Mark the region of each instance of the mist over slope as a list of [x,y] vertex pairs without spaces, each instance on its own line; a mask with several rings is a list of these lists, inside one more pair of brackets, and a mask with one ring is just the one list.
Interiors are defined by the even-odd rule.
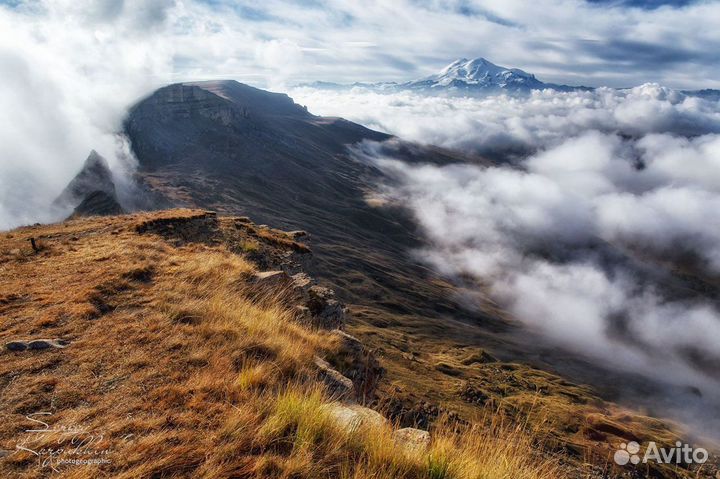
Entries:
[[404,94],[381,95],[360,89],[344,92],[294,91],[296,100],[323,114],[333,114],[334,105],[341,105],[350,119],[407,138],[491,155],[500,163],[489,168],[472,165],[409,165],[381,153],[369,142],[355,149],[356,156],[374,164],[394,179],[379,188],[387,201],[409,207],[427,235],[429,246],[416,252],[418,257],[450,277],[473,276],[492,287],[493,296],[533,331],[566,348],[590,356],[609,366],[696,389],[715,399],[720,393],[720,380],[716,366],[720,361],[720,311],[717,303],[720,262],[720,104],[649,83],[629,90],[599,89],[593,92],[536,91],[528,97],[443,98]]

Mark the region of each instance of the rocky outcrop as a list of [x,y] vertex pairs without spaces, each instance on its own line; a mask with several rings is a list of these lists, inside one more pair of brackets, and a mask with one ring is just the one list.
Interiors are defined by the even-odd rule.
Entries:
[[316,285],[307,288],[307,293],[308,299],[306,305],[309,309],[311,315],[320,326],[324,328],[338,328],[343,326],[345,322],[346,312],[345,306],[336,299],[334,291],[324,287]]
[[329,363],[321,358],[315,356],[314,362],[318,369],[318,375],[327,387],[330,394],[337,399],[348,399],[352,400],[355,396],[354,385],[350,379],[331,367]]
[[368,402],[373,400],[379,382],[385,372],[372,351],[356,338],[337,328],[331,332],[337,342],[336,353],[326,359],[334,367],[353,382],[356,400],[363,402]]
[[115,196],[99,190],[95,190],[88,194],[73,211],[72,218],[87,216],[107,216],[121,214],[125,212],[118,202]]
[[179,215],[175,217],[158,218],[142,222],[136,226],[136,231],[141,234],[147,233],[160,235],[172,243],[176,246],[192,242],[207,243],[213,243],[217,236],[218,232],[218,221],[216,213],[207,211],[205,212],[186,215]]
[[346,399],[356,400],[364,403],[373,400],[378,383],[385,371],[371,351],[356,338],[342,331],[346,318],[346,307],[336,299],[334,293],[331,289],[317,285],[311,277],[304,273],[298,273],[292,276],[280,270],[254,273],[251,283],[258,298],[265,294],[276,294],[284,291],[288,302],[293,305],[296,312],[296,318],[300,321],[322,329],[330,329],[332,337],[335,343],[331,353],[325,358],[315,358],[315,364],[318,368],[319,375],[333,395]]
[[335,298],[335,294],[333,290],[316,284],[313,279],[304,273],[299,273],[291,277],[291,289],[292,293],[298,300],[302,307],[307,309],[300,310],[304,314],[308,314],[311,321],[315,326],[325,329],[329,329],[342,328],[346,320],[346,306]]
[[74,178],[70,182],[53,203],[59,206],[75,208],[93,192],[103,192],[108,196],[116,199],[116,195],[115,186],[110,168],[106,160],[94,150],[92,150],[86,160],[82,168]]
[[295,309],[297,313],[297,319],[323,329],[334,329],[343,327],[346,320],[346,306],[336,299],[332,289],[317,285],[311,277],[304,273],[298,273],[292,276],[281,270],[257,272],[251,281],[258,293],[270,290],[283,290],[288,298],[288,302],[295,303]]

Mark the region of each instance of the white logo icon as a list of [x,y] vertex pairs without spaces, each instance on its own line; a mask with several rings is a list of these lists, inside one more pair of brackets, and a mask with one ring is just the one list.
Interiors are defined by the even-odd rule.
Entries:
[[640,463],[641,457],[637,454],[640,450],[640,446],[636,441],[632,441],[626,444],[624,443],[621,444],[619,449],[615,452],[614,457],[614,461],[619,465],[625,465],[629,463],[636,464]]

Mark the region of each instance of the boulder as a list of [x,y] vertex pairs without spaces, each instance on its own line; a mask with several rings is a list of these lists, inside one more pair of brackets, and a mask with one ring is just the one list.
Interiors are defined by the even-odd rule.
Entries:
[[11,341],[7,343],[6,344],[6,348],[10,351],[23,351],[27,349],[27,342],[25,341]]
[[350,399],[354,398],[354,386],[352,381],[333,368],[324,360],[316,356],[314,359],[314,363],[318,368],[318,375],[328,387],[329,391],[333,397],[340,399]]
[[399,446],[410,452],[422,452],[426,450],[430,443],[430,435],[428,431],[423,430],[410,427],[399,429],[393,432],[393,438]]
[[330,417],[338,426],[349,433],[354,432],[363,427],[377,427],[385,424],[386,420],[381,414],[369,408],[353,404],[348,405],[339,403],[332,403],[327,406]]

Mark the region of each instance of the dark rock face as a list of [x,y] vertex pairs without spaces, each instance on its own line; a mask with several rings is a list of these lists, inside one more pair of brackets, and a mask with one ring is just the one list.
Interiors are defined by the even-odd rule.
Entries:
[[116,190],[111,171],[106,160],[94,150],[92,150],[79,173],[74,177],[54,202],[54,205],[64,208],[73,207],[72,217],[113,215],[125,213],[120,205],[116,194]]
[[98,190],[88,194],[74,210],[72,217],[89,216],[102,216],[115,215],[124,213],[123,209],[118,202],[114,195],[111,195],[103,191]]
[[55,204],[62,206],[77,206],[90,194],[97,191],[102,192],[111,197],[115,198],[115,185],[107,162],[103,157],[92,149],[81,170],[71,181],[55,201]]

